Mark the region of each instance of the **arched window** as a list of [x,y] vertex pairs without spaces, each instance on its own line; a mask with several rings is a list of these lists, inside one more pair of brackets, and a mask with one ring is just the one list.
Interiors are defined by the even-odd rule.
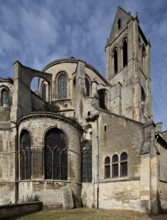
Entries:
[[82,182],[91,182],[92,180],[92,146],[90,142],[85,142],[82,146],[82,153],[81,168],[81,176]]
[[127,39],[124,39],[123,44],[123,67],[125,67],[127,65],[128,61],[128,48]]
[[145,61],[146,53],[146,49],[144,45],[142,45],[142,60],[141,58],[142,62],[142,68],[144,68]]
[[121,19],[118,19],[118,29],[122,28],[121,27]]
[[145,92],[142,86],[141,89],[141,102],[145,102],[146,98]]
[[125,152],[121,154],[120,161],[120,176],[122,176],[123,177],[128,175],[128,157],[127,152],[126,154]]
[[46,84],[44,82],[42,85],[42,98],[45,102],[46,100]]
[[105,165],[104,163],[105,167],[105,178],[110,178],[110,157],[106,157],[105,160]]
[[115,75],[118,71],[118,52],[116,47],[113,52],[114,54],[113,53],[114,57],[114,73]]
[[60,130],[56,128],[53,128],[48,131],[45,136],[45,145],[44,152],[45,172],[45,179],[65,180],[67,180],[67,150],[66,137],[64,133]]
[[28,131],[27,130],[23,130],[21,133],[20,138],[20,178],[23,180],[27,179],[31,179],[32,168],[31,165],[31,137]]
[[1,100],[2,106],[8,106],[9,104],[9,93],[7,89],[3,89],[1,95]]
[[144,90],[142,86],[141,89],[141,110],[143,114],[145,110],[145,107],[146,95]]
[[90,83],[87,77],[86,76],[85,80],[86,94],[86,96],[89,96],[90,94]]
[[99,91],[98,89],[98,94],[99,104],[99,108],[103,109],[107,109],[106,104],[106,90],[104,89],[100,89]]
[[73,79],[73,86],[76,86],[76,75]]
[[112,175],[113,179],[114,177],[118,177],[119,173],[118,172],[118,155],[114,155],[112,158]]
[[58,99],[63,99],[67,98],[67,79],[66,74],[62,72],[59,76],[58,79]]

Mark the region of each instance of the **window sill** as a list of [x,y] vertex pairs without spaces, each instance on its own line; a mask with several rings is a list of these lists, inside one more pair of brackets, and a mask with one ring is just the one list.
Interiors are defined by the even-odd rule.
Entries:
[[140,177],[131,177],[125,176],[127,177],[122,177],[108,178],[103,179],[103,181],[101,178],[100,183],[102,183],[114,182],[118,182],[131,181],[140,180]]

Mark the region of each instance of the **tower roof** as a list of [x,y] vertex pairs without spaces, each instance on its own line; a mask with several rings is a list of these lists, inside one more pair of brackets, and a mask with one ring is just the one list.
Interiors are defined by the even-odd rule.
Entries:
[[110,45],[117,37],[126,26],[127,28],[128,23],[131,19],[135,19],[133,18],[135,17],[131,16],[130,12],[128,13],[123,9],[120,7],[119,6],[115,17],[115,18],[112,28],[109,38],[107,41],[106,46]]

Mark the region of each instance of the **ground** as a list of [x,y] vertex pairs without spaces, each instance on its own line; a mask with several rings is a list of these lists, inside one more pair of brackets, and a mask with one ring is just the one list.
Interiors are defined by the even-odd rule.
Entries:
[[63,220],[167,220],[167,215],[149,215],[136,212],[132,211],[112,210],[104,210],[98,209],[100,210],[83,208],[81,209],[63,210],[49,211],[45,211],[39,212],[29,215],[27,215],[23,217],[11,218],[11,220],[54,220],[58,219]]

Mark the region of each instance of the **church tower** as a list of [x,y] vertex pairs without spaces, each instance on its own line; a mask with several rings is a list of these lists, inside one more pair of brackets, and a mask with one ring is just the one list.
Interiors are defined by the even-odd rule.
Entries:
[[110,82],[111,86],[111,111],[116,114],[118,114],[143,123],[147,122],[152,120],[152,102],[150,82],[151,82],[150,75],[150,44],[144,35],[139,25],[138,16],[134,17],[119,7],[115,18],[111,32],[106,44],[106,79]]

